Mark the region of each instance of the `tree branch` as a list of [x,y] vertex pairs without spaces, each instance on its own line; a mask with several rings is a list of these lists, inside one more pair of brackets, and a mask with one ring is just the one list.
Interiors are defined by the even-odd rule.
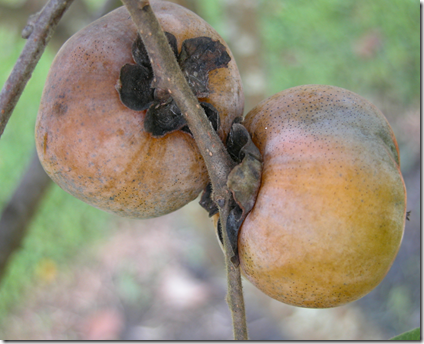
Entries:
[[9,119],[32,73],[64,12],[69,8],[73,0],[50,0],[41,11],[30,18],[23,32],[24,36],[28,39],[8,79],[0,92],[0,138],[3,133]]
[[35,150],[31,161],[19,185],[1,214],[0,221],[0,281],[3,276],[9,258],[20,245],[25,235],[28,224],[31,220],[39,204],[39,201],[44,194],[50,184],[51,180],[44,171],[40,163]]
[[185,118],[206,164],[212,184],[214,199],[219,208],[223,236],[228,285],[227,301],[233,318],[234,339],[239,340],[248,340],[244,304],[239,266],[234,266],[230,259],[232,255],[230,242],[226,230],[226,222],[230,209],[231,192],[227,187],[228,176],[234,166],[233,162],[221,140],[212,127],[197,99],[192,92],[180,69],[163,31],[152,9],[148,0],[122,0],[130,13],[133,21],[137,27],[150,58],[155,77],[154,87],[166,90],[171,94]]

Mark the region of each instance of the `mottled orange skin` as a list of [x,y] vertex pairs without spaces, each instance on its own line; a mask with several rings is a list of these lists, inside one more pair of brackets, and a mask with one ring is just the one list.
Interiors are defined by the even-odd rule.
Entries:
[[[98,208],[126,217],[145,218],[160,216],[178,209],[197,197],[208,181],[208,175],[202,158],[193,139],[189,134],[178,131],[161,138],[154,138],[143,130],[144,112],[132,111],[121,103],[116,87],[121,67],[127,63],[134,64],[131,53],[131,47],[137,32],[126,9],[121,7],[83,29],[68,40],[58,53],[51,67],[44,89],[36,125],[36,144],[41,163],[48,174],[59,186],[76,197]],[[211,95],[203,100],[210,103],[220,112],[221,128],[218,132],[222,139],[226,136],[235,117],[242,115],[244,101],[240,76],[233,57],[224,40],[202,19],[188,10],[173,3],[152,1],[152,6],[164,30],[176,35],[179,51],[184,40],[200,36],[207,36],[224,44],[232,59],[227,68],[216,69],[209,73]]]
[[331,86],[307,85],[292,88],[279,93],[262,102],[246,116],[245,124],[263,156],[264,164],[261,186],[255,206],[242,225],[238,240],[242,270],[249,280],[266,294],[287,304],[304,307],[323,308],[339,306],[358,299],[367,294],[380,283],[392,265],[402,240],[405,222],[406,192],[399,166],[399,152],[393,132],[382,113],[365,99],[347,90]]

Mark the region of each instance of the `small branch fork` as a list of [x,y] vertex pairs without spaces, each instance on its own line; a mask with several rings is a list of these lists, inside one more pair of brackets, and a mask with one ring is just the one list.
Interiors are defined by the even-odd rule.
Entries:
[[27,25],[22,32],[23,38],[28,39],[9,77],[3,87],[0,93],[0,138],[3,133],[9,119],[21,95],[37,64],[59,21],[74,0],[50,0],[40,12],[30,17]]
[[[191,91],[182,73],[170,48],[167,40],[151,8],[148,0],[122,0],[130,13],[134,22],[138,28],[144,44],[151,59],[155,76],[154,87],[165,89],[169,90],[181,111],[185,116],[192,133],[206,164],[214,191],[214,200],[219,205],[221,219],[227,219],[229,212],[231,193],[226,185],[228,176],[234,165],[226,149],[211,125],[197,99]],[[58,23],[67,9],[72,4],[73,0],[50,0],[40,12],[31,17],[22,33],[23,38],[28,39],[8,79],[0,92],[0,138],[3,133],[10,117],[19,99]],[[233,318],[234,338],[239,341],[248,339],[240,272],[239,267],[235,267],[231,262],[231,247],[226,230],[226,221],[221,221],[223,237],[228,284],[227,302]]]
[[225,226],[230,210],[231,191],[227,187],[228,176],[234,166],[233,162],[221,140],[212,127],[197,99],[192,92],[180,69],[163,31],[150,5],[149,0],[122,0],[131,15],[133,21],[137,27],[150,58],[155,77],[152,87],[168,90],[184,115],[195,140],[206,164],[212,184],[214,199],[219,208],[223,236],[228,286],[227,302],[231,312],[233,321],[234,339],[239,340],[248,340],[243,294],[239,266],[235,267],[231,261],[231,247]]

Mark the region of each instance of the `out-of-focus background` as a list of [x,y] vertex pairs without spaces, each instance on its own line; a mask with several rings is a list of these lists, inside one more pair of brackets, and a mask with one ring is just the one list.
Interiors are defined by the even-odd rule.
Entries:
[[[244,285],[250,338],[254,340],[386,339],[420,325],[420,3],[416,0],[176,0],[207,20],[227,41],[239,65],[245,90],[247,112],[258,102],[284,89],[303,84],[328,84],[345,88],[364,96],[384,112],[395,133],[400,149],[402,170],[408,194],[407,210],[411,212],[400,251],[389,274],[376,289],[360,300],[342,307],[320,310],[298,308],[282,304],[267,297],[245,280]],[[128,220],[109,215],[74,198],[52,183],[47,189],[27,227],[23,241],[11,258],[0,285],[0,339],[44,339],[232,339],[231,320],[225,301],[226,287],[222,255],[207,215],[196,202],[164,217],[148,220]],[[59,27],[36,69],[0,141],[0,211],[4,211],[24,175],[29,176],[35,168],[28,167],[34,152],[34,126],[43,86],[49,67],[56,52],[66,39],[100,15],[119,5],[117,1],[75,0]],[[46,0],[0,0],[0,85],[4,84],[25,42],[19,35],[29,15],[41,9]]]

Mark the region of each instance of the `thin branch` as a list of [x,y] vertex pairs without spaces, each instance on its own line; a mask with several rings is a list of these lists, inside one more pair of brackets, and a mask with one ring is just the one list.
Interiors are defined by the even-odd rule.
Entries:
[[214,199],[219,206],[222,228],[228,284],[227,302],[231,312],[233,320],[234,338],[238,340],[248,340],[245,312],[240,273],[240,268],[233,265],[231,261],[231,248],[225,227],[230,205],[231,193],[227,187],[228,176],[234,166],[233,162],[221,140],[212,127],[197,99],[192,92],[180,69],[163,31],[152,9],[148,0],[122,0],[137,27],[150,58],[155,77],[154,87],[168,90],[186,118],[187,122],[204,160],[209,173],[213,189]]
[[134,22],[137,26],[152,63],[152,67],[155,74],[154,87],[170,91],[171,95],[186,118],[187,122],[206,164],[213,186],[217,186],[214,190],[215,194],[218,188],[221,188],[226,185],[226,178],[233,166],[232,161],[219,137],[215,132],[212,127],[197,99],[192,92],[186,80],[183,75],[177,62],[171,51],[168,41],[147,0],[124,0],[123,2],[128,8]]
[[0,219],[0,281],[4,273],[5,268],[10,257],[17,248],[19,248],[27,230],[28,224],[31,220],[40,202],[39,201],[42,197],[50,184],[51,180],[44,171],[40,163],[35,150],[31,161],[20,183],[2,213]]
[[29,22],[23,32],[27,41],[8,79],[0,92],[0,138],[3,133],[9,119],[31,75],[54,31],[61,17],[74,0],[50,0],[40,12],[30,18]]

